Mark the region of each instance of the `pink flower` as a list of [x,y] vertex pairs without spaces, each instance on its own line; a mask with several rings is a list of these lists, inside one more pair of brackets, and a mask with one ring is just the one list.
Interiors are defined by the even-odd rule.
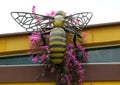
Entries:
[[31,36],[29,37],[30,39],[31,45],[35,45],[41,40],[40,37],[36,36]]
[[84,49],[79,43],[77,46],[79,49],[79,51],[80,49],[83,53]]
[[68,72],[69,72],[69,70],[68,66],[64,66],[65,71]]
[[83,74],[85,70],[83,69],[81,69],[77,72],[82,75]]
[[48,16],[54,16],[55,14],[55,12],[54,11],[50,11],[52,12],[45,14]]
[[72,60],[72,61],[76,61],[75,55],[71,55],[73,56],[70,56]]
[[32,9],[32,13],[34,17],[35,13],[36,6],[33,6]]
[[80,82],[80,83],[84,81],[83,80],[82,78],[77,81]]
[[66,83],[66,81],[64,77],[62,77],[61,80],[62,83]]
[[86,38],[82,38],[82,42],[86,42],[88,40]]
[[88,35],[84,32],[83,31],[81,35],[84,37],[86,37]]
[[51,36],[49,35],[43,35],[44,38],[49,38]]
[[68,82],[68,85],[72,85],[72,82]]
[[41,60],[45,60],[46,56],[46,55],[43,54],[41,57]]
[[32,62],[37,62],[37,57],[34,57],[32,60]]
[[88,55],[84,48],[79,44],[77,46],[82,53],[82,54],[84,58],[83,62],[84,61],[87,61],[88,57]]
[[70,58],[69,58],[70,57],[66,58],[66,62],[68,65],[71,60]]
[[37,43],[41,41],[41,39],[40,32],[33,32],[31,36],[29,36],[29,38],[32,46],[33,45],[37,45]]
[[55,68],[51,68],[51,72],[54,72],[55,70]]
[[85,62],[88,60],[88,56],[87,52],[84,52],[83,54],[84,58],[83,62],[84,60]]
[[52,16],[48,13],[46,13],[46,16]]
[[45,76],[45,71],[43,71],[42,74],[42,76]]
[[51,15],[54,16],[55,14],[55,12],[53,11],[51,11]]
[[48,50],[48,46],[41,46],[41,49],[49,51]]
[[35,10],[36,12],[36,6],[33,6],[32,9],[32,17],[33,15],[34,19],[38,20],[35,22],[38,24],[40,24],[40,20],[42,20],[37,16]]
[[41,37],[35,36],[31,36],[29,37],[31,41],[36,40],[36,41],[41,39],[39,38]]
[[45,62],[49,60],[49,55],[43,54],[40,58],[40,62]]
[[40,40],[41,40],[41,37],[39,32],[33,32],[35,33],[31,33],[33,34],[29,37],[31,41],[33,40],[37,40],[35,41]]
[[74,51],[73,49],[69,49],[71,50],[67,50],[66,53],[67,55],[72,56],[72,55]]
[[69,49],[73,49],[75,47],[71,44],[68,44],[67,47]]

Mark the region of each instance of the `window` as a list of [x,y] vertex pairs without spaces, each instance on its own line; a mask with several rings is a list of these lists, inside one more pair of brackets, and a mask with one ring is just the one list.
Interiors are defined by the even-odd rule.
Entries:
[[88,63],[107,63],[116,62],[120,62],[120,46],[115,46],[117,47],[113,46],[115,47],[109,47],[97,48],[89,49],[87,50],[89,55],[88,59]]
[[[88,59],[88,63],[109,63],[118,62],[116,63],[120,62],[120,46],[115,46],[117,47],[108,47],[98,48],[86,49],[86,51],[87,51],[89,55]],[[32,60],[33,57],[30,57],[30,55],[16,55],[16,56],[1,58],[0,59],[0,65],[18,65],[33,64],[39,64],[37,63],[33,63]]]

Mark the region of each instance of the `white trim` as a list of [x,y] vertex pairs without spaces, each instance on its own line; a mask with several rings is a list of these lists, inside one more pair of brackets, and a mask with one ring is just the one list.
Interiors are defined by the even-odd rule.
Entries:
[[[15,67],[28,66],[45,66],[45,64],[26,64],[24,65],[0,65],[0,67]],[[106,62],[104,63],[83,63],[83,65],[107,65],[116,64],[120,64],[120,62]]]
[[89,49],[98,48],[111,47],[115,47],[120,46],[120,44],[115,44],[113,45],[107,45],[97,46],[85,47],[85,49]]

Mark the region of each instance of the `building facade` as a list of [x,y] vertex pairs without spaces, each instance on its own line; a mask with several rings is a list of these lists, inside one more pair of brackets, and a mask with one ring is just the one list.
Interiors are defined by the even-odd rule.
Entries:
[[[114,22],[110,23],[107,23],[91,25],[87,26],[85,30],[84,30],[87,34],[87,40],[83,45],[86,49],[89,55],[88,62],[89,63],[85,64],[85,80],[84,85],[120,85],[120,22]],[[54,72],[53,74],[49,74],[49,76],[43,77],[40,74],[42,73],[44,66],[37,63],[33,63],[31,60],[32,58],[28,53],[30,48],[30,44],[29,37],[31,33],[29,33],[23,32],[25,33],[20,33],[4,34],[0,35],[0,85],[19,85],[23,84],[28,85],[54,85],[55,77]],[[80,41],[78,38],[77,43],[80,43]]]

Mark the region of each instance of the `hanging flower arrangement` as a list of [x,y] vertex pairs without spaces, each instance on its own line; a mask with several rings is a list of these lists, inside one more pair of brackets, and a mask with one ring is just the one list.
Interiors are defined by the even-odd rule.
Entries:
[[[40,75],[45,76],[46,72],[48,72],[47,70],[51,71],[49,72],[54,72],[58,73],[56,75],[56,85],[81,85],[82,81],[83,83],[84,77],[84,72],[85,70],[82,65],[83,62],[87,62],[88,56],[88,55],[85,51],[85,49],[80,45],[82,44],[77,44],[77,48],[72,44],[68,43],[66,46],[66,49],[65,54],[63,58],[63,62],[58,65],[58,64],[53,63],[50,57],[50,53],[51,53],[50,51],[49,44],[47,45],[43,45],[42,37],[46,40],[49,40],[50,35],[47,35],[41,36],[43,35],[39,33],[41,32],[33,32],[31,36],[30,37],[31,47],[30,54],[35,56],[34,57],[32,60],[34,62],[39,62],[41,64],[46,64],[46,68],[44,72]],[[86,33],[83,32],[81,35],[82,40],[83,42],[85,41]],[[52,10],[51,13],[48,13],[45,15],[50,16],[54,16],[55,14],[54,10],[53,12]],[[32,9],[33,15],[35,12],[35,7],[33,7],[33,11]],[[76,25],[78,21],[74,21],[75,23]]]
[[[28,31],[32,30],[32,35],[28,38],[30,38],[31,47],[30,45],[30,55],[33,56],[32,62],[39,62],[40,64],[44,64],[46,65],[46,69],[42,74],[43,77],[48,72],[55,72],[56,74],[56,85],[81,85],[84,79],[84,72],[85,70],[82,65],[83,62],[87,62],[88,56],[88,55],[85,51],[85,50],[81,45],[80,43],[76,43],[77,36],[79,39],[80,37],[83,42],[87,40],[85,39],[86,33],[82,32],[82,33],[77,30],[82,30],[88,23],[90,20],[92,16],[92,13],[90,12],[77,13],[73,15],[66,16],[66,15],[67,14],[62,11],[58,11],[58,12],[51,11],[51,13],[47,13],[46,16],[37,14],[35,12],[35,6],[33,6],[32,11],[32,13],[24,12],[12,12],[11,14],[14,20],[20,25]],[[70,37],[68,39],[67,34],[67,33],[72,34],[73,38],[72,43],[69,43]]]
[[[72,44],[67,44],[65,53],[64,58],[62,63],[58,65],[53,63],[50,58],[49,55],[50,57],[50,52],[49,47],[48,45],[44,46],[43,47],[42,39],[39,32],[34,32],[30,37],[31,44],[31,48],[30,52],[32,56],[33,55],[35,54],[34,58],[31,60],[34,62],[39,62],[41,64],[46,64],[46,70],[50,69],[50,72],[55,72],[58,74],[56,75],[57,81],[56,79],[57,83],[56,85],[73,85],[73,81],[75,81],[75,85],[77,85],[78,82],[78,85],[81,84],[84,79],[84,73],[85,69],[82,67],[82,63],[85,62],[87,62],[88,56],[88,54],[86,53],[84,48],[79,44],[77,44],[77,48]],[[46,75],[45,74],[45,70],[43,74],[42,72],[42,76]],[[47,39],[50,37],[44,37]]]
[[[74,44],[67,43],[66,47],[66,51],[65,51],[62,63],[58,64],[53,63],[51,58],[50,57],[50,52],[51,54],[49,44],[46,45],[43,45],[43,38],[49,43],[49,37],[51,36],[47,35],[43,35],[39,33],[41,32],[33,32],[31,36],[30,37],[31,46],[30,53],[30,54],[35,56],[34,57],[32,60],[34,62],[39,62],[41,64],[46,64],[46,68],[44,72],[43,71],[42,76],[45,76],[46,72],[48,72],[47,70],[51,71],[49,72],[54,72],[58,73],[56,75],[56,85],[81,85],[82,81],[83,83],[84,77],[84,72],[85,70],[82,65],[83,62],[87,62],[88,56],[88,55],[85,51],[85,49],[80,45],[82,44],[77,44],[77,47],[74,46]],[[85,34],[84,31],[81,35],[81,38],[84,42],[85,40],[86,32]],[[55,14],[54,10],[53,12],[52,10],[51,13],[48,13],[45,15],[50,16],[54,16]],[[35,13],[35,7],[33,7],[32,12],[34,16]],[[79,21],[74,21],[76,25]],[[39,21],[38,19],[36,23],[40,22]],[[34,17],[37,19],[35,15]]]

